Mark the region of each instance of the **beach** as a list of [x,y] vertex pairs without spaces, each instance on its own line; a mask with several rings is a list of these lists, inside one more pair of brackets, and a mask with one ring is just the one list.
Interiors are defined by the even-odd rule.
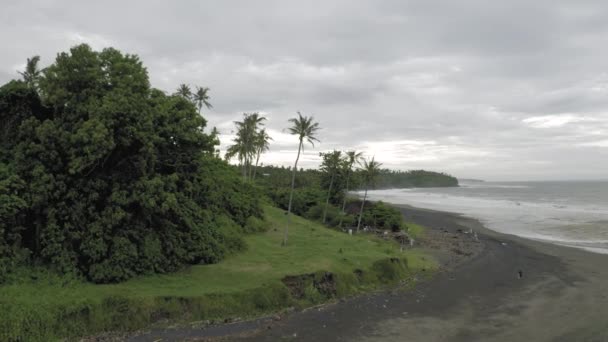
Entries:
[[291,314],[279,320],[262,321],[252,330],[240,332],[240,336],[227,337],[223,340],[253,341],[301,340],[306,341],[565,341],[608,341],[608,256],[534,241],[497,233],[484,228],[478,221],[455,214],[400,206],[408,220],[432,228],[428,238],[439,235],[449,234],[460,237],[453,240],[472,238],[461,232],[470,229],[476,232],[482,248],[478,253],[458,261],[462,254],[439,248],[435,252],[447,266],[430,280],[417,285],[413,291],[387,291],[359,297],[342,302]]
[[441,262],[440,270],[428,280],[421,276],[415,284],[408,283],[401,287],[355,297],[309,309],[273,315],[255,320],[225,324],[197,329],[187,328],[170,329],[133,337],[132,341],[160,340],[171,341],[361,341],[369,342],[410,341],[608,341],[608,255],[591,253],[583,250],[544,243],[495,232],[486,228],[477,220],[457,214],[398,205],[407,220],[427,227],[424,238],[416,242],[417,247],[427,251]]

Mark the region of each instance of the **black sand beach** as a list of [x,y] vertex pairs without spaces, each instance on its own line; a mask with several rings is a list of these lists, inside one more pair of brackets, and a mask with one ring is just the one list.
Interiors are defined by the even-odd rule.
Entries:
[[[426,238],[419,243],[442,261],[442,271],[429,281],[423,281],[411,292],[396,290],[372,294],[317,308],[293,313],[279,319],[264,319],[201,330],[168,331],[146,336],[152,340],[176,340],[269,341],[290,340],[313,341],[572,341],[608,341],[608,255],[601,255],[570,248],[551,245],[501,234],[485,229],[478,221],[455,214],[405,207],[401,207],[407,219],[431,228]],[[468,232],[472,229],[477,235],[477,239]]]

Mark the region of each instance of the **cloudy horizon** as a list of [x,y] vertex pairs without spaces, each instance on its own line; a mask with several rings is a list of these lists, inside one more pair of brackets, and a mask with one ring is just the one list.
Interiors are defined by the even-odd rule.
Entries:
[[322,127],[316,147],[307,146],[300,167],[316,167],[319,151],[359,149],[394,170],[425,169],[450,173],[460,178],[507,180],[608,179],[608,46],[608,3],[593,1],[514,1],[499,3],[481,0],[459,1],[307,1],[182,1],[178,2],[126,1],[83,2],[46,0],[42,1],[9,1],[2,4],[0,36],[5,43],[0,58],[0,84],[18,77],[27,57],[40,54],[42,67],[52,63],[57,53],[84,42],[99,50],[110,46],[141,56],[153,86],[172,93],[180,83],[209,87],[213,109],[202,111],[207,121],[221,131],[222,150],[230,143],[234,120],[239,120],[244,112],[260,112],[268,118],[267,127],[274,140],[270,152],[262,157],[263,164],[292,165],[297,148],[297,138],[286,134],[287,120],[298,112],[315,117]]

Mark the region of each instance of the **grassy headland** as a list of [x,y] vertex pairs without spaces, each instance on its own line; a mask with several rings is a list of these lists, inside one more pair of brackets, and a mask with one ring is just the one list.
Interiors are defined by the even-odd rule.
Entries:
[[[13,80],[0,87],[0,121],[4,124],[0,139],[0,340],[50,340],[75,337],[107,331],[130,331],[158,323],[189,322],[252,316],[293,306],[306,306],[398,281],[417,271],[435,266],[418,251],[402,252],[396,243],[368,235],[350,236],[339,231],[345,229],[385,232],[389,230],[406,241],[402,232],[407,228],[401,212],[385,204],[346,198],[351,189],[372,189],[376,180],[384,186],[453,186],[450,176],[422,171],[405,173],[380,170],[380,163],[356,151],[322,152],[319,170],[298,170],[298,160],[303,146],[319,141],[320,122],[299,113],[287,121],[298,148],[293,167],[258,167],[261,155],[268,150],[272,139],[264,129],[265,117],[259,113],[243,113],[243,121],[235,121],[236,136],[221,160],[219,150],[219,131],[208,126],[202,110],[211,108],[207,87],[197,86],[195,92],[184,83],[173,94],[153,87],[140,57],[109,48],[98,51],[83,43],[59,55],[44,71],[38,68],[39,55],[29,59],[21,80]],[[295,218],[288,238],[283,210],[263,206],[267,203],[313,221]],[[419,229],[412,227],[410,233],[414,238]],[[239,166],[227,163],[232,157]]]
[[[281,246],[284,212],[273,207],[264,207],[268,228],[267,232],[246,236],[247,251],[229,257],[218,264],[194,266],[173,274],[142,276],[117,284],[98,285],[49,275],[38,275],[35,280],[31,276],[0,288],[0,328],[2,339],[51,340],[66,337],[74,337],[114,330],[134,330],[159,322],[187,322],[249,317],[293,306],[306,306],[396,282],[423,270],[433,270],[437,265],[432,259],[416,249],[401,251],[396,243],[379,239],[369,235],[352,236],[327,228],[320,224],[298,217],[294,217],[288,246]],[[286,276],[293,276],[284,282]]]

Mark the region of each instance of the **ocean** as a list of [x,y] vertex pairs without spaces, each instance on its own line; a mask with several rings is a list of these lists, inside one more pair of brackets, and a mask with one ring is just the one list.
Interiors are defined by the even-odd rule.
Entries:
[[558,182],[461,182],[461,187],[449,188],[428,188],[373,190],[368,192],[368,199],[375,201],[381,200],[390,203],[411,205],[416,207],[460,213],[480,220],[487,228],[500,232],[571,247],[581,248],[592,252],[608,254],[608,181],[562,181]]

